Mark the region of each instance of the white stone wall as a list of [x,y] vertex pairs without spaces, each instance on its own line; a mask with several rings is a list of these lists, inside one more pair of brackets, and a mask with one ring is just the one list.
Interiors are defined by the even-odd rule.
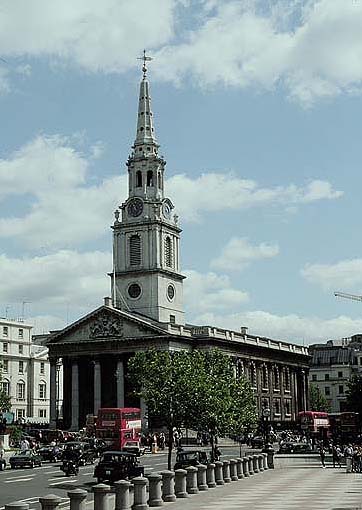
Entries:
[[319,388],[322,394],[325,396],[331,407],[330,412],[335,413],[341,412],[341,402],[346,402],[346,396],[347,384],[352,375],[352,367],[349,365],[331,365],[333,366],[313,367],[310,368],[309,377],[309,383]]

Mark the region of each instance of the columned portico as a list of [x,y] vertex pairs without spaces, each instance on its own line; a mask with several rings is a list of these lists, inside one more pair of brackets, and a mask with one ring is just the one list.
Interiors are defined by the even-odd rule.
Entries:
[[72,398],[71,407],[71,430],[77,431],[79,428],[79,377],[78,364],[78,360],[73,360],[71,367],[72,382],[71,391]]
[[124,407],[125,398],[124,391],[124,364],[122,360],[118,360],[117,365],[116,373],[117,385],[117,407]]
[[50,421],[49,425],[50,429],[55,429],[57,425],[57,362],[56,358],[51,358],[50,361]]
[[101,364],[99,360],[96,360],[92,363],[94,363],[94,415],[97,415],[98,411],[98,410],[101,406]]

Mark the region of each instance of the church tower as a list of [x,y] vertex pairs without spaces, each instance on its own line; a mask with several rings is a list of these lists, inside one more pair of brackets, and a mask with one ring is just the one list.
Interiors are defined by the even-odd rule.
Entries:
[[115,221],[113,225],[113,260],[112,289],[113,303],[116,308],[138,313],[157,321],[184,324],[183,297],[183,276],[180,272],[180,236],[181,230],[178,226],[178,216],[172,212],[174,207],[170,199],[164,196],[164,176],[166,161],[159,154],[159,146],[157,142],[154,127],[149,84],[147,77],[146,61],[151,59],[144,54],[143,59],[143,78],[140,84],[136,138],[127,162],[128,174],[128,198],[115,212]]

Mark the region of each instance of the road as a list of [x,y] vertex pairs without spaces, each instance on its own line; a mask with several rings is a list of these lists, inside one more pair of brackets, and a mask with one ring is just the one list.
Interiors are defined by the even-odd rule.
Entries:
[[[93,499],[91,488],[96,482],[93,476],[94,466],[90,465],[80,467],[79,473],[77,477],[66,477],[60,469],[61,463],[43,463],[42,467],[37,467],[33,469],[28,468],[12,470],[8,466],[5,471],[0,472],[0,510],[4,510],[4,506],[10,502],[19,501],[25,501],[29,504],[31,509],[39,509],[38,498],[45,495],[52,493],[60,496],[63,500],[61,507],[68,506],[67,492],[74,489],[79,488],[89,491],[88,499]],[[167,450],[156,454],[147,454],[141,457],[141,463],[145,468],[145,475],[153,472],[157,472],[167,469]],[[238,457],[240,453],[239,446],[221,448],[223,459]],[[244,455],[244,449],[241,454]]]

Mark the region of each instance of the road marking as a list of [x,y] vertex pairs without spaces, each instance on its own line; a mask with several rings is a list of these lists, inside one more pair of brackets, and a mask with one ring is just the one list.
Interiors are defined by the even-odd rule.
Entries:
[[35,477],[29,477],[27,478],[18,478],[10,480],[5,480],[4,483],[10,483],[23,482],[32,480]]
[[89,472],[83,473],[82,471],[81,475],[86,476],[91,475],[92,474],[93,476],[94,471]]
[[48,482],[57,481],[58,481],[61,476],[64,481],[64,475],[61,475],[55,478],[51,478],[47,480]]
[[50,488],[51,487],[59,485],[66,483],[75,483],[79,481],[76,479],[70,480],[66,478],[65,477],[62,481],[56,482],[49,484]]
[[59,469],[55,471],[51,471],[47,473],[48,475],[51,474],[59,473],[61,471],[60,468]]

